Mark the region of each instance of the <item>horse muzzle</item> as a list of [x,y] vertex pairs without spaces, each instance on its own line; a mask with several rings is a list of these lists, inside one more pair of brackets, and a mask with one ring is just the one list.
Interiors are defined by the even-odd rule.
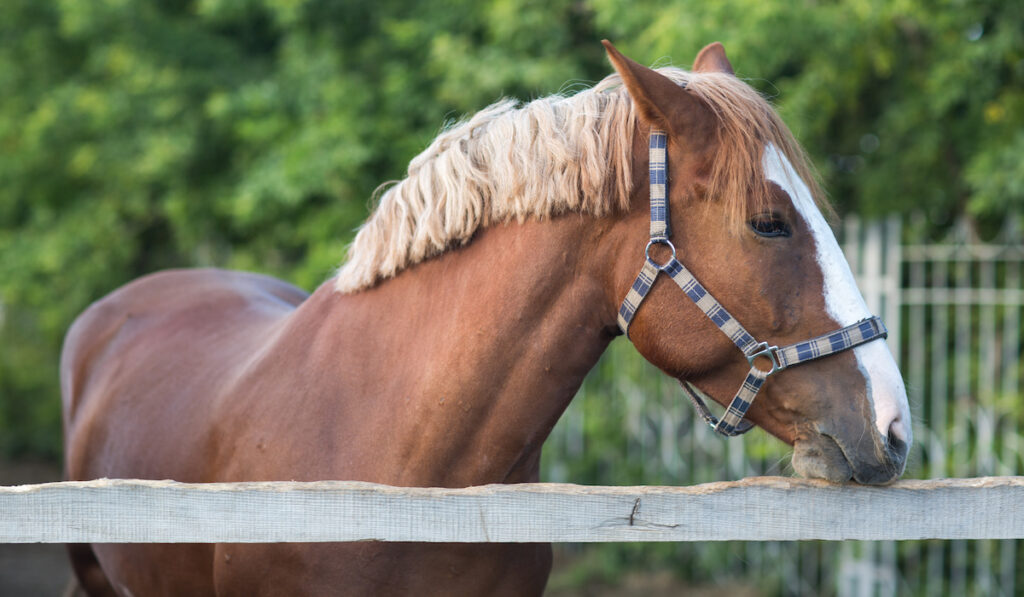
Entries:
[[877,434],[865,434],[875,436],[850,445],[825,432],[820,432],[795,442],[792,463],[795,471],[802,477],[817,478],[839,483],[854,481],[861,484],[881,485],[893,482],[902,474],[905,468],[909,447],[903,440],[892,436],[884,438]]

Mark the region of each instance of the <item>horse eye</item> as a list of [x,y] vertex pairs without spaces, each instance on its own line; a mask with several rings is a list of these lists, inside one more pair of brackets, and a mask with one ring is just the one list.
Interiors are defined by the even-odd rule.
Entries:
[[791,228],[782,218],[775,214],[771,213],[766,213],[756,216],[750,220],[749,224],[753,231],[760,236],[768,238],[783,237],[790,237],[792,234]]

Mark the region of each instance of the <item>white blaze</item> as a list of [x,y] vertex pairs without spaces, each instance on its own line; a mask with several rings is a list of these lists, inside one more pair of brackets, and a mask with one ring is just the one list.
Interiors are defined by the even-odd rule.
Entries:
[[[789,160],[772,143],[765,148],[763,163],[767,179],[773,181],[790,196],[794,206],[809,228],[815,241],[817,262],[821,269],[824,281],[823,295],[827,313],[842,326],[847,326],[871,316],[847,262],[831,229],[815,203],[807,185],[798,175]],[[876,426],[883,437],[887,437],[891,428],[894,436],[910,445],[911,437],[909,406],[902,378],[886,343],[882,341],[873,341],[853,349],[860,368],[867,376],[868,397],[873,406]]]

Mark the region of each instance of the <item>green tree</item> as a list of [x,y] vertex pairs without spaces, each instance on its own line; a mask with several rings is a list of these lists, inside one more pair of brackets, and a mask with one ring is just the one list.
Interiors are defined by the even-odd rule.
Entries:
[[939,229],[956,213],[969,213],[981,223],[998,220],[1024,200],[1023,6],[1016,2],[927,3],[877,0],[783,3],[748,0],[620,3],[608,0],[414,2],[410,0],[100,0],[96,2],[8,0],[0,30],[0,274],[0,450],[56,454],[60,448],[57,361],[61,338],[72,319],[90,302],[137,276],[165,267],[211,265],[264,271],[312,289],[337,266],[377,184],[402,176],[405,165],[444,125],[507,94],[524,99],[589,84],[610,72],[598,40],[607,36],[641,62],[689,63],[703,43],[723,40],[739,74],[772,97],[816,161],[840,210],[874,214],[925,209]]

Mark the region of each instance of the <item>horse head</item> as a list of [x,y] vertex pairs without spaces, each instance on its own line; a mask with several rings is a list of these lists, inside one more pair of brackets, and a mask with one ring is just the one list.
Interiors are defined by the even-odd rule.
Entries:
[[[635,181],[629,214],[618,223],[623,250],[613,267],[610,284],[617,301],[627,297],[619,320],[641,355],[681,383],[700,408],[702,393],[730,409],[716,429],[734,435],[752,422],[794,447],[793,468],[803,476],[874,484],[891,482],[903,472],[911,439],[909,408],[901,375],[884,341],[884,327],[868,310],[826,219],[827,212],[804,154],[770,106],[736,76],[720,44],[709,45],[697,56],[692,74],[677,70],[656,71],[633,62],[605,41],[608,54],[632,100],[636,116]],[[650,229],[641,222],[653,205]],[[641,182],[650,169],[651,185]],[[642,145],[653,138],[649,153]],[[642,263],[646,273],[636,274]]]

